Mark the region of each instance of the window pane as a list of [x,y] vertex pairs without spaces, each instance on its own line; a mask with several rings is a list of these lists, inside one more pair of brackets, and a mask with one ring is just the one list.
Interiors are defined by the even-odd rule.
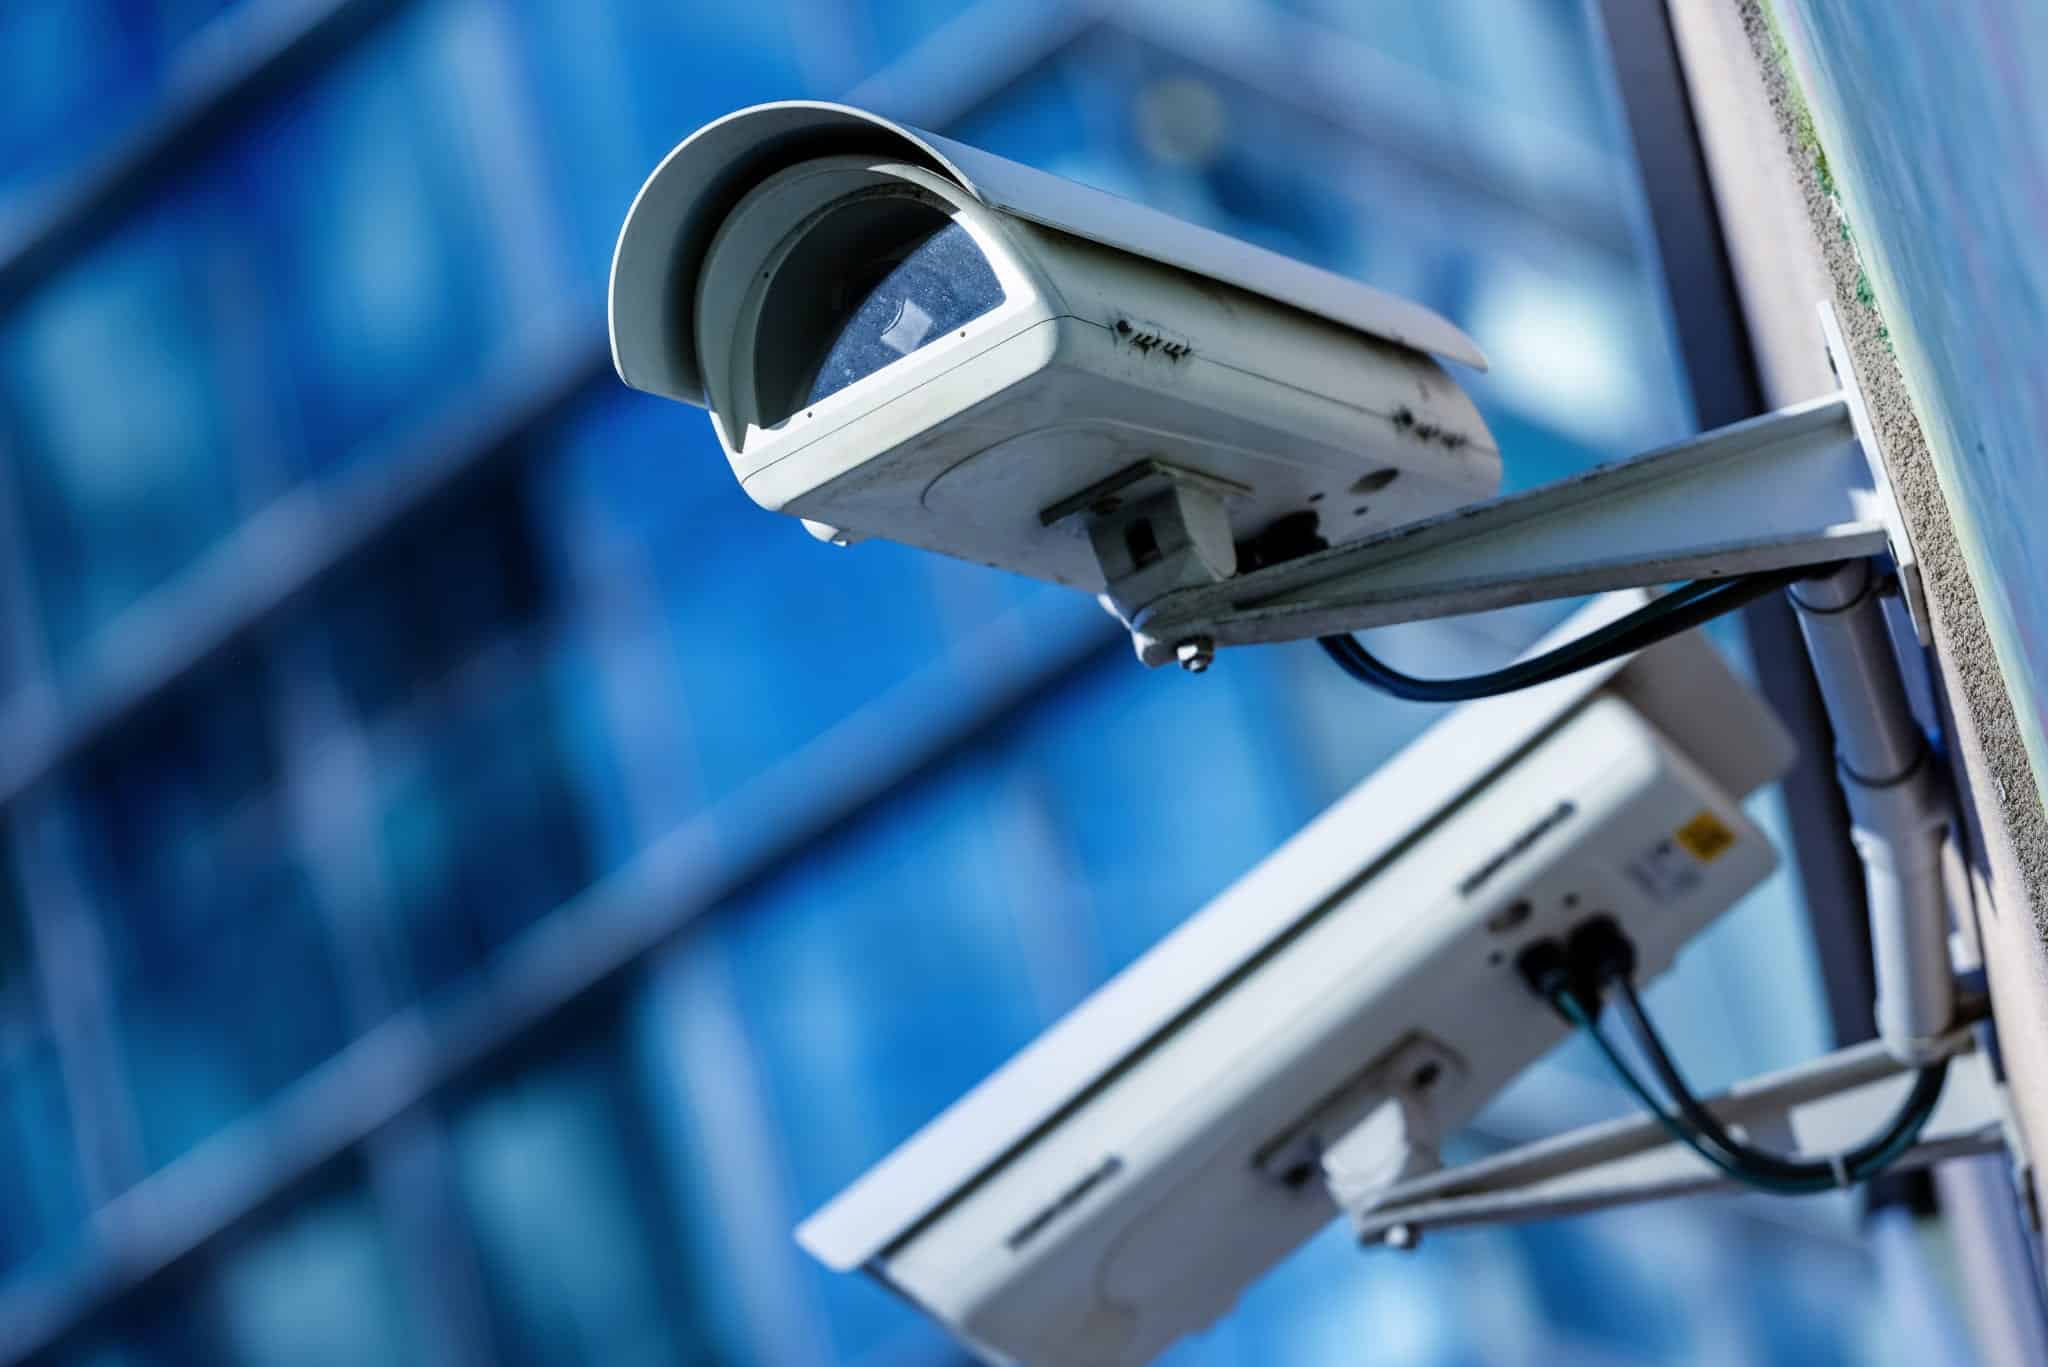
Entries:
[[0,210],[35,203],[35,195],[148,119],[158,110],[181,45],[209,21],[235,6],[238,0],[155,0],[147,5],[119,0],[11,0],[0,8]]
[[701,938],[682,948],[648,1008],[648,1050],[660,1086],[677,1094],[668,1112],[673,1169],[705,1213],[699,1259],[729,1350],[741,1360],[787,1367],[942,1356],[941,1339],[902,1303],[864,1278],[831,1275],[800,1252],[789,1236],[796,1223],[1029,1040],[1075,987],[1075,957],[1031,818],[1003,777],[976,767],[933,784],[844,836],[728,911]]
[[523,318],[514,305],[530,286],[505,274],[498,217],[532,215],[538,205],[500,205],[484,179],[490,164],[477,139],[511,135],[509,128],[480,133],[460,97],[475,56],[467,6],[444,3],[413,7],[275,118],[238,139],[223,166],[277,319],[281,352],[275,375],[311,469],[353,460],[431,415],[450,410],[491,360],[508,356]]
[[399,534],[316,596],[314,610],[292,628],[308,667],[328,671],[339,686],[349,729],[363,737],[379,876],[404,956],[405,995],[437,990],[469,971],[517,932],[582,889],[592,876],[580,803],[588,775],[603,770],[574,751],[575,687],[587,680],[537,564],[521,484],[511,475],[478,482]]
[[47,1011],[36,985],[21,885],[16,873],[10,828],[0,819],[0,1282],[69,1251],[80,1232],[86,1212],[74,1136],[56,1053],[48,1034]]
[[375,1363],[399,1367],[419,1360],[408,1332],[391,1252],[365,1182],[351,1170],[342,1181],[307,1196],[215,1256],[221,1326],[233,1362],[251,1367],[346,1367]]
[[537,565],[520,485],[508,476],[474,485],[389,538],[375,557],[355,563],[319,594],[296,631],[307,639],[322,668],[332,672],[357,720],[373,727],[421,695],[445,683],[499,641],[540,631],[550,619],[550,602]]
[[644,1121],[623,1084],[611,1037],[601,1030],[539,1056],[523,1056],[453,1113],[452,1133],[459,1189],[471,1219],[492,1303],[500,1321],[499,1346],[505,1361],[558,1367],[578,1364],[658,1367],[704,1361],[687,1283],[660,1218],[664,1200],[638,1132]]
[[616,601],[635,597],[633,630],[652,633],[661,658],[647,686],[660,689],[683,748],[669,776],[707,801],[725,796],[940,655],[952,635],[987,620],[1015,588],[985,570],[966,575],[924,553],[881,541],[837,548],[814,541],[796,520],[760,510],[739,489],[702,413],[634,398],[581,408],[557,433],[535,497],[553,573],[562,577],[567,598],[577,591]]
[[473,969],[518,932],[586,886],[591,874],[568,763],[558,728],[555,692],[546,673],[514,668],[442,700],[423,715],[415,746],[388,750],[379,774],[380,830],[392,896],[399,909],[416,992],[433,992]]
[[296,856],[280,799],[259,661],[240,654],[197,676],[99,745],[77,774],[66,825],[73,858],[105,939],[125,1072],[136,1093],[146,1155],[152,1166],[167,1161],[333,1053],[346,1036],[326,927]]
[[1261,660],[1232,656],[1191,686],[1117,662],[1097,670],[1035,713],[1010,752],[1010,762],[1039,780],[1057,841],[1074,867],[1078,913],[1098,954],[1092,976],[1100,982],[1135,958],[1259,861],[1313,812],[1293,790],[1285,695],[1272,688]]
[[236,472],[228,457],[227,389],[218,364],[214,308],[205,287],[206,259],[213,246],[204,223],[185,213],[153,215],[67,273],[0,329],[0,410],[14,433],[12,452],[41,617],[61,666],[77,662],[90,636],[230,529],[238,507]]
[[0,1279],[34,1274],[38,1265],[50,1266],[75,1248],[86,1214],[71,1126],[56,1055],[46,1035],[26,1035],[18,1021],[0,1027],[0,1109],[0,1203]]
[[1491,0],[1443,0],[1424,7],[1398,0],[1283,0],[1283,4],[1333,31],[1351,35],[1435,84],[1447,107],[1467,117],[1493,115],[1480,126],[1492,139],[1512,135],[1512,121],[1526,121],[1599,147],[1615,137],[1599,101],[1600,79],[1594,43],[1585,26],[1583,7],[1571,0],[1522,0],[1510,5]]
[[811,89],[804,57],[820,55],[816,42],[824,14],[788,0],[761,0],[757,3],[719,5],[615,4],[625,43],[627,83],[656,157],[704,123],[749,103],[828,93]]

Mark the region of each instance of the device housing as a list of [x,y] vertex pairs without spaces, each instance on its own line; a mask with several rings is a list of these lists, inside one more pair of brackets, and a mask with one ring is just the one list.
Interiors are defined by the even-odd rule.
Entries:
[[[1286,516],[1310,517],[1323,541],[1343,542],[1489,496],[1499,485],[1501,457],[1475,407],[1435,357],[1483,367],[1476,345],[1427,309],[1127,201],[843,106],[794,102],[747,109],[708,126],[675,149],[644,185],[619,238],[609,291],[614,359],[622,379],[640,389],[708,407],[736,477],[759,505],[814,521],[834,540],[882,537],[1093,591],[1105,585],[1085,517],[1150,470],[1195,483],[1226,506],[1230,542],[1251,541]],[[858,316],[848,277],[879,268],[950,225],[981,259],[949,264],[954,275],[992,275],[1002,295],[993,306],[933,335],[901,327],[901,357],[815,399],[803,379]]]
[[1773,717],[1698,637],[1682,637],[1620,666],[1467,707],[1417,741],[807,1222],[797,1236],[814,1255],[837,1269],[866,1268],[994,1362],[1139,1364],[1226,1312],[1239,1292],[1338,1213],[1317,1161],[1384,1101],[1399,1096],[1417,1146],[1456,1129],[1568,1028],[1518,975],[1520,950],[1606,914],[1634,939],[1645,978],[1770,872],[1776,855],[1738,799],[1788,766],[1792,747]]

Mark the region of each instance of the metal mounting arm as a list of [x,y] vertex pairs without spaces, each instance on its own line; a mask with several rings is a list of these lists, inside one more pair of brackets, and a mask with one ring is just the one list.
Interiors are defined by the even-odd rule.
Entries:
[[[1926,631],[1917,568],[1870,432],[1865,406],[1852,383],[1839,393],[1729,426],[1557,482],[1263,568],[1163,589],[1111,579],[1111,598],[1150,666],[1227,646],[1286,641],[1595,592],[1822,564],[1892,552],[1916,627]],[[1823,307],[1821,324],[1839,375],[1851,375],[1832,311]]]
[[[1669,1137],[1651,1116],[1632,1115],[1518,1147],[1483,1160],[1396,1182],[1365,1201],[1345,1205],[1362,1242],[1407,1248],[1425,1229],[1520,1222],[1740,1186]],[[1821,1157],[1862,1139],[1895,1107],[1910,1069],[1874,1041],[1848,1047],[1793,1069],[1744,1083],[1705,1103],[1724,1123],[1756,1133],[1791,1132],[1800,1156]],[[1915,1144],[1892,1165],[1895,1170],[1910,1170],[1955,1157],[1999,1151],[2006,1143],[2007,1116],[1991,1071],[1968,1029],[1944,1037],[1934,1054],[1953,1056],[1943,1098]]]

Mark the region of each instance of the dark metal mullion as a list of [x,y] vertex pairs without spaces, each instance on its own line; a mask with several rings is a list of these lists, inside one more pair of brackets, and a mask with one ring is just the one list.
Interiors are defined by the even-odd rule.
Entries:
[[[1661,0],[1586,0],[1588,19],[1611,57],[1613,103],[1632,141],[1655,246],[1699,425],[1705,430],[1758,415],[1766,407],[1668,13]],[[1795,861],[1822,970],[1827,1012],[1838,1044],[1871,1038],[1874,985],[1863,873],[1854,855],[1846,806],[1833,770],[1834,738],[1791,609],[1778,594],[1745,608],[1743,619],[1761,691],[1799,744],[1799,758],[1781,783]]]

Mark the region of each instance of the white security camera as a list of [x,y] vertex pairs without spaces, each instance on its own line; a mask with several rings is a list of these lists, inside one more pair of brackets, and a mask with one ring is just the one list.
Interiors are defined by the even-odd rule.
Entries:
[[1110,595],[1127,615],[1169,589],[1230,577],[1241,561],[1266,562],[1278,537],[1287,553],[1395,528],[1495,492],[1501,458],[1475,407],[1435,358],[1484,367],[1476,345],[1430,310],[1114,197],[845,106],[791,101],[743,110],[704,127],[672,151],[640,190],[619,238],[609,288],[614,364],[628,385],[707,408],[738,480],[760,506],[805,518],[824,539],[885,538]]
[[1682,636],[1620,665],[1466,707],[1412,745],[806,1223],[798,1238],[832,1268],[865,1268],[992,1361],[1091,1367],[1142,1363],[1225,1312],[1244,1288],[1342,1211],[1362,1218],[1393,1184],[1435,1164],[1437,1146],[1567,1030],[1522,978],[1524,956],[1606,918],[1632,940],[1647,977],[1775,867],[1775,851],[1737,803],[1788,766],[1794,748],[1769,711],[1697,636]]

